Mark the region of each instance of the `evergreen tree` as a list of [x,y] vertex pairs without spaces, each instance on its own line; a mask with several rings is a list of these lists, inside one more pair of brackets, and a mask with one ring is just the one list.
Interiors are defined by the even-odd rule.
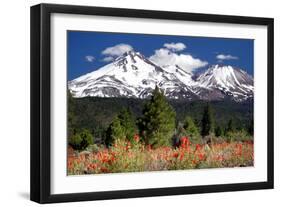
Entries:
[[186,117],[184,124],[184,126],[183,126],[186,131],[188,136],[190,136],[191,140],[193,138],[197,138],[199,135],[199,131],[192,118],[188,116],[189,117]]
[[143,117],[139,119],[138,123],[140,132],[146,144],[149,144],[155,146],[166,146],[171,144],[171,139],[173,135],[175,128],[175,117],[176,115],[173,109],[169,104],[165,98],[164,95],[156,85],[155,91],[154,89],[150,102],[146,103],[143,112]]
[[105,142],[107,146],[111,145],[115,140],[120,139],[125,139],[126,137],[125,131],[121,124],[120,119],[117,117],[116,116],[113,120],[113,121],[109,126],[106,133],[106,138]]
[[214,121],[212,109],[209,103],[208,103],[206,107],[204,109],[202,120],[202,127],[201,134],[203,137],[209,135],[213,132],[214,128]]
[[124,107],[119,113],[113,120],[113,121],[109,126],[106,133],[106,141],[105,139],[106,145],[108,145],[112,144],[115,140],[120,139],[126,139],[130,141],[132,141],[136,130],[135,129],[135,122],[132,113],[128,107],[128,109],[124,109]]
[[234,128],[233,121],[234,120],[230,119],[227,125],[226,131],[227,133],[230,132],[234,132]]
[[217,126],[215,129],[215,136],[218,137],[222,136],[223,132],[222,128],[218,125]]
[[134,118],[130,109],[128,107],[127,109],[123,108],[120,112],[118,116],[119,120],[120,120],[120,124],[124,131],[125,136],[128,140],[132,141],[136,130],[135,122]]

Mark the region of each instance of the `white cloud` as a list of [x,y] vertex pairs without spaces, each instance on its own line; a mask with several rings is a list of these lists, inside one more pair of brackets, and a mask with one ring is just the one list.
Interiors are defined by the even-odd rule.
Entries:
[[87,55],[86,57],[85,55],[85,60],[88,62],[93,62],[95,59],[95,57],[91,55]]
[[239,58],[235,56],[234,56],[227,54],[229,55],[223,54],[218,54],[216,57],[216,59],[220,60],[218,61],[229,60],[235,60]]
[[114,60],[114,57],[110,56],[108,56],[104,58],[101,60],[105,62],[110,62]]
[[206,66],[208,63],[208,62],[200,60],[201,59],[195,58],[189,54],[179,54],[172,52],[169,50],[165,48],[161,48],[157,50],[155,50],[155,52],[149,59],[153,62],[161,66],[173,65],[177,65],[188,72],[191,72],[196,69],[202,67]]
[[129,51],[133,49],[133,47],[127,44],[120,43],[122,44],[118,44],[112,47],[109,47],[102,51],[103,56],[104,55],[111,56],[119,56],[128,51]]
[[186,47],[186,45],[185,44],[180,42],[176,43],[172,43],[174,42],[170,43],[166,43],[165,42],[164,47],[172,51],[176,52],[184,50]]
[[118,44],[114,46],[106,48],[101,52],[101,54],[107,56],[103,58],[102,61],[106,62],[110,62],[114,60],[117,57],[125,53],[126,52],[133,50],[133,48],[132,46],[127,44],[121,43],[122,44]]

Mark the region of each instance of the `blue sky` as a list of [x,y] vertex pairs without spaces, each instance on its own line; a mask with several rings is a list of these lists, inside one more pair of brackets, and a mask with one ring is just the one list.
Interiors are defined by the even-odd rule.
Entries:
[[215,38],[203,37],[180,36],[158,35],[132,34],[96,32],[72,31],[68,31],[67,36],[68,46],[67,50],[68,80],[71,80],[89,72],[96,70],[110,62],[125,51],[132,49],[141,53],[148,58],[159,64],[166,62],[167,64],[173,61],[187,70],[195,72],[204,69],[213,64],[218,64],[231,65],[246,70],[249,74],[253,75],[253,62],[254,40],[244,39]]

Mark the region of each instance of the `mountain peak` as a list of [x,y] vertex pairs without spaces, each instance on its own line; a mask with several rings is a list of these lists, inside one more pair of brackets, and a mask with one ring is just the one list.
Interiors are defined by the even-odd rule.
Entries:
[[244,70],[230,65],[219,64],[216,64],[212,65],[212,66],[207,69],[211,71],[213,70],[222,71],[238,71],[243,73],[246,74],[248,73]]
[[197,80],[200,86],[206,88],[216,90],[220,90],[222,93],[233,96],[234,99],[239,100],[245,100],[250,97],[253,97],[253,80],[251,76],[244,71],[242,70],[229,65],[217,65],[219,64],[211,66],[208,70],[207,70],[198,76]]
[[208,68],[211,70],[230,70],[234,69],[234,67],[230,65],[220,64],[215,64],[210,67]]
[[132,49],[133,50],[131,50],[124,52],[122,56],[126,56],[130,55],[134,56],[138,54],[140,52],[137,52]]
[[136,54],[134,50],[132,50],[128,51],[124,52],[124,53],[115,59],[115,62],[117,59],[117,61],[121,59],[125,58],[129,56],[135,56]]
[[128,64],[126,63],[131,62],[135,63],[137,58],[142,60],[149,61],[145,59],[147,58],[139,52],[133,51],[135,50],[131,50],[129,51],[128,51],[124,53],[120,56],[114,60],[114,62],[118,62],[120,61],[125,63],[123,64]]

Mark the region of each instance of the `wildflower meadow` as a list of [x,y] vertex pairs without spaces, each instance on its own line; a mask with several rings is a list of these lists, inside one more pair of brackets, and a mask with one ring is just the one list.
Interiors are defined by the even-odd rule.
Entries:
[[139,140],[139,136],[135,134],[133,142],[117,140],[112,147],[108,148],[96,146],[80,153],[74,150],[70,146],[68,149],[68,160],[67,169],[69,175],[95,174],[102,173],[112,173],[131,172],[152,171],[173,170],[196,169],[211,168],[234,167],[240,167],[253,166],[254,162],[253,143],[252,141],[240,142],[225,142],[214,144],[192,144],[188,137],[182,137],[178,147],[162,147],[154,148],[149,145],[145,145]]

